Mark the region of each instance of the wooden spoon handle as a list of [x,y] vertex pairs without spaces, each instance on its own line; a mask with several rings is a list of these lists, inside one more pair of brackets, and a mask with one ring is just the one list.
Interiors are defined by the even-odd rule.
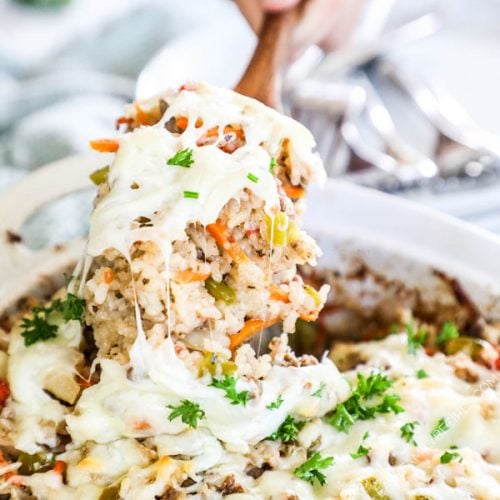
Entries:
[[237,92],[254,98],[269,106],[279,109],[281,105],[281,72],[286,62],[289,48],[289,40],[298,14],[297,7],[283,12],[266,14],[259,36],[258,43],[252,58],[243,76],[235,88]]

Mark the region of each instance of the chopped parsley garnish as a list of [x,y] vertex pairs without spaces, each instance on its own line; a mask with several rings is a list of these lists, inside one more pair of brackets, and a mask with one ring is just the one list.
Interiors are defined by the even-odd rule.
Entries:
[[21,325],[21,334],[24,339],[25,346],[29,346],[39,341],[44,341],[56,337],[58,329],[57,320],[62,318],[65,323],[71,320],[78,320],[82,325],[85,305],[85,301],[70,293],[69,292],[64,300],[56,299],[47,306],[43,307],[34,307],[32,310],[32,318],[23,318]]
[[434,438],[435,438],[440,434],[444,432],[449,430],[450,428],[445,419],[446,418],[440,418],[438,422],[431,432],[430,435]]
[[22,330],[21,334],[24,338],[25,346],[29,346],[39,341],[44,341],[57,336],[58,326],[53,324],[48,323],[47,316],[44,312],[44,308],[33,308],[33,318],[23,318],[21,325]]
[[[350,456],[354,459],[362,458],[363,457],[367,456],[370,450],[370,448],[366,448],[363,444],[360,444],[356,452],[355,453],[351,453]],[[364,441],[363,442],[368,438],[369,434],[370,433],[366,432],[365,433],[362,439]]]
[[417,378],[420,379],[428,378],[428,376],[427,372],[423,369],[418,369],[416,373]]
[[253,174],[252,173],[248,173],[247,178],[251,181],[255,183],[257,183],[259,182],[259,178]]
[[405,324],[405,328],[407,335],[408,354],[415,354],[424,344],[427,336],[427,332],[423,329],[419,329],[415,330],[414,326],[409,323]]
[[443,464],[447,464],[451,462],[453,460],[457,458],[459,462],[463,462],[463,457],[457,452],[450,452],[446,451],[440,458],[440,462]]
[[52,307],[57,311],[61,313],[65,322],[72,320],[78,320],[82,325],[85,306],[85,300],[77,297],[69,292],[64,300],[58,299],[52,302]]
[[455,324],[450,321],[446,321],[442,326],[436,340],[436,343],[440,344],[452,339],[459,338],[460,334]]
[[237,378],[226,374],[223,379],[219,379],[213,378],[210,386],[220,389],[226,392],[225,397],[230,400],[232,405],[242,404],[240,405],[246,406],[246,404],[250,398],[249,391],[243,391],[239,392],[236,390],[236,386]]
[[356,452],[355,453],[351,453],[350,456],[354,459],[362,458],[363,457],[367,456],[370,450],[370,449],[363,446],[364,445],[359,445],[359,446]]
[[266,404],[266,408],[270,410],[277,409],[281,406],[284,401],[283,397],[280,395],[279,395],[276,400],[267,405]]
[[401,433],[401,437],[405,439],[407,442],[412,444],[417,447],[417,444],[414,438],[414,431],[416,426],[421,424],[417,421],[412,421],[414,422],[409,422],[403,425],[400,429]]
[[311,394],[311,396],[315,397],[322,398],[324,389],[326,387],[326,383],[321,381],[320,386],[316,391]]
[[305,462],[294,471],[294,475],[298,478],[313,484],[315,480],[323,487],[326,483],[326,477],[320,470],[328,468],[334,464],[334,457],[321,457],[320,452],[314,452]]
[[182,400],[180,405],[176,406],[171,405],[167,405],[167,408],[173,410],[168,417],[169,421],[171,421],[178,417],[181,417],[182,422],[191,427],[196,428],[198,424],[198,420],[205,418],[205,412],[201,408],[199,404],[192,402],[188,400]]
[[[335,427],[342,432],[347,433],[350,427],[358,420],[365,420],[374,419],[378,413],[399,413],[405,410],[399,404],[400,397],[396,394],[384,394],[392,385],[392,381],[387,378],[383,373],[372,373],[367,377],[360,373],[357,374],[358,383],[356,388],[347,400],[342,403],[337,405],[333,411],[326,419],[327,422]],[[369,407],[365,402],[377,396],[383,396],[382,401],[378,404]]]
[[199,198],[199,194],[198,192],[190,191],[184,191],[184,198],[197,199]]
[[271,173],[273,173],[275,166],[276,168],[277,163],[275,158],[273,157],[270,158],[269,171]]
[[267,439],[274,441],[280,439],[284,443],[291,443],[295,442],[298,435],[300,431],[304,426],[305,422],[294,419],[293,417],[289,415],[278,428],[275,432],[270,435]]
[[168,165],[178,166],[186,168],[190,168],[190,166],[195,162],[192,158],[193,150],[189,148],[176,151],[175,155],[168,159],[167,162]]

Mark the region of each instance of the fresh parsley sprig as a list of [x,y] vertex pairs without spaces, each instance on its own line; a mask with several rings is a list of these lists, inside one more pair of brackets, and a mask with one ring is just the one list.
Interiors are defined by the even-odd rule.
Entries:
[[300,431],[304,426],[305,422],[297,420],[291,416],[289,414],[286,418],[274,433],[271,434],[267,439],[274,441],[281,439],[282,442],[287,444],[295,442]]
[[308,459],[308,460],[294,470],[294,474],[296,477],[312,484],[316,481],[323,487],[326,483],[326,476],[320,471],[331,467],[334,463],[334,458],[330,456],[328,457],[322,457],[319,452],[314,452]]
[[319,388],[311,394],[311,396],[319,398],[322,398],[324,389],[326,387],[326,383],[325,382],[321,382]]
[[447,423],[445,418],[443,417],[441,418],[440,418],[435,426],[430,433],[431,437],[435,438],[440,434],[449,430],[451,428],[450,427]]
[[63,299],[54,299],[48,306],[42,307],[34,307],[32,310],[32,316],[24,318],[21,323],[21,334],[27,347],[36,343],[36,342],[48,340],[57,336],[58,327],[57,322],[61,317],[64,322],[76,320],[83,324],[83,319],[85,307],[85,301],[70,293]]
[[223,379],[219,379],[213,378],[210,386],[223,390],[225,393],[225,397],[230,400],[233,405],[241,404],[245,407],[250,397],[249,391],[243,391],[237,392],[236,386],[237,378],[226,374]]
[[364,446],[362,445],[369,436],[369,432],[365,432],[364,436],[363,434],[362,442],[355,453],[351,453],[350,456],[354,459],[362,458],[363,457],[367,456],[370,450],[371,449]]
[[284,398],[280,395],[278,395],[277,399],[267,405],[266,406],[267,409],[272,410],[280,408],[280,407],[284,401]]
[[453,460],[457,458],[459,462],[463,462],[463,458],[458,452],[454,452],[446,451],[446,452],[442,454],[440,458],[440,462],[443,464],[447,464],[451,462]]
[[[350,427],[358,420],[367,420],[375,418],[377,414],[384,413],[400,413],[405,410],[399,405],[400,397],[396,394],[384,394],[392,386],[392,382],[385,374],[372,372],[368,377],[360,373],[357,374],[357,386],[348,399],[342,403],[338,404],[333,411],[326,417],[326,421],[338,429],[339,431],[347,433]],[[369,407],[366,402],[371,399],[378,396],[383,398],[380,403]]]
[[416,373],[417,378],[420,379],[428,378],[428,376],[427,372],[423,369],[418,369]]
[[412,421],[414,422],[409,422],[400,427],[401,437],[405,439],[407,442],[413,444],[414,446],[418,446],[414,438],[414,433],[416,425],[420,425],[418,421]]
[[190,168],[194,161],[192,158],[193,151],[191,148],[187,148],[177,151],[172,157],[167,160],[168,165],[184,167],[185,168]]
[[195,403],[188,400],[181,400],[180,405],[176,406],[171,405],[167,405],[167,408],[173,410],[168,417],[170,422],[176,418],[181,417],[182,422],[189,426],[193,428],[197,428],[198,420],[205,418],[205,413],[198,403]]
[[273,157],[270,158],[269,168],[269,172],[272,174],[277,164],[277,162],[275,158]]
[[446,321],[442,326],[440,331],[436,339],[436,344],[441,344],[445,342],[459,337],[460,335],[458,329],[455,324],[451,321]]
[[416,354],[416,353],[424,344],[427,336],[427,332],[422,329],[415,329],[414,325],[408,323],[404,325],[407,335],[407,339],[408,353],[412,354]]

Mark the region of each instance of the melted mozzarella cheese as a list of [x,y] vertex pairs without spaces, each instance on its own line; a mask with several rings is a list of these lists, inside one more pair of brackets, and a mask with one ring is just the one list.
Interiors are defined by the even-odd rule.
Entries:
[[[322,180],[325,174],[319,157],[313,151],[314,141],[310,133],[302,125],[253,100],[228,91],[201,85],[194,91],[183,90],[173,97],[161,121],[156,125],[137,129],[120,139],[120,147],[111,166],[109,175],[110,191],[98,204],[91,217],[88,251],[91,256],[99,255],[108,248],[116,248],[126,257],[131,244],[138,239],[155,240],[168,256],[172,241],[186,239],[185,230],[189,223],[209,224],[214,222],[224,205],[244,189],[249,189],[265,201],[265,209],[269,214],[279,208],[279,197],[276,183],[269,168],[271,157],[268,151],[278,152],[283,138],[291,139],[292,177]],[[246,144],[229,155],[216,146],[223,138],[223,129],[226,124],[238,124],[244,131]],[[171,134],[164,127],[165,123],[174,116],[188,117],[188,127],[181,136]],[[193,163],[189,168],[167,164],[168,160],[183,149],[191,149]],[[197,147],[197,140],[213,127],[219,127],[219,140],[213,145]],[[153,221],[154,227],[132,228],[133,221],[140,217],[148,217]],[[198,199],[184,197],[186,191],[197,193]],[[201,118],[202,126],[196,126]]]
[[43,445],[51,447],[56,445],[56,427],[64,421],[64,417],[67,412],[67,408],[44,391],[44,383],[47,378],[55,374],[59,377],[69,376],[73,377],[75,370],[75,364],[79,361],[81,356],[77,350],[81,340],[81,330],[78,321],[72,321],[59,327],[58,334],[55,338],[26,347],[23,338],[18,331],[12,332],[9,347],[8,378],[13,399],[13,408],[16,415],[15,426],[12,436],[17,448],[29,453],[34,453],[41,450]]
[[[238,380],[237,391],[248,390],[256,396],[244,406],[231,404],[222,390],[209,386],[207,378],[196,378],[176,355],[171,341],[167,340],[163,346],[155,348],[146,343],[147,361],[143,362],[148,368],[146,374],[134,380],[127,379],[127,369],[112,360],[102,360],[102,373],[100,382],[84,392],[77,405],[75,413],[66,417],[69,432],[76,443],[88,441],[107,442],[124,437],[152,436],[162,434],[177,434],[187,428],[177,419],[169,422],[167,404],[177,405],[182,398],[198,403],[205,412],[206,418],[199,422],[199,427],[208,429],[212,435],[224,443],[227,449],[245,453],[250,445],[257,443],[275,431],[288,414],[306,417],[320,416],[346,398],[349,392],[349,386],[332,362],[326,359],[320,364],[302,367],[289,367],[273,366],[263,380],[257,384]],[[284,400],[280,408],[270,411],[265,407],[277,399],[280,394]],[[322,398],[311,396],[320,381],[325,383]],[[147,422],[147,429],[137,430],[137,422]]]

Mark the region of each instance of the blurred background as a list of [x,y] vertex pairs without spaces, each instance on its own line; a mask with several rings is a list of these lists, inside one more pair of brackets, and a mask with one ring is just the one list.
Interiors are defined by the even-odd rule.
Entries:
[[[348,43],[329,53],[313,45],[292,63],[284,77],[284,110],[312,129],[330,177],[338,177],[419,201],[500,234],[500,98],[500,0],[364,0]],[[199,79],[232,88],[245,68],[257,39],[233,0],[0,0],[0,194],[38,167],[73,154],[88,153],[88,139],[113,135],[115,119],[122,114],[124,102],[149,96],[168,86]],[[39,209],[25,224],[22,236],[29,247],[39,248],[83,233],[94,190],[90,188]]]

